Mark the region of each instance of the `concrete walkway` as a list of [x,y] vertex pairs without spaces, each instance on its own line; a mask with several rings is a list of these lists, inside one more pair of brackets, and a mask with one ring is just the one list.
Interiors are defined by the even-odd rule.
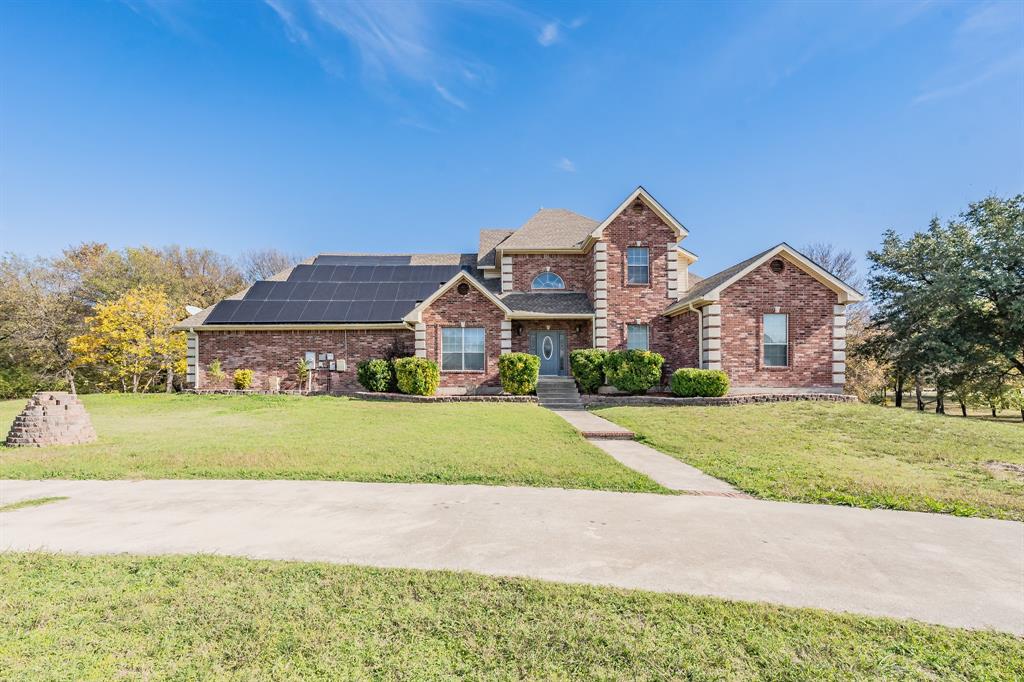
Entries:
[[633,440],[633,432],[591,412],[583,410],[551,410],[564,419],[590,442],[624,465],[646,475],[668,489],[684,492],[725,495],[742,495],[732,486],[674,458]]
[[633,439],[634,433],[627,429],[585,410],[557,410],[550,410],[565,420],[586,438],[596,438]]
[[668,489],[693,493],[698,493],[742,496],[737,490],[727,483],[704,473],[700,470],[639,442],[630,440],[614,440],[588,439],[588,441],[608,454],[624,465],[647,476]]
[[553,489],[286,481],[0,481],[0,503],[45,496],[67,496],[71,499],[0,514],[0,549],[100,553],[213,553],[260,558],[314,560],[392,567],[448,569],[708,595],[917,619],[946,625],[998,629],[1024,635],[1024,525],[1014,522],[958,518],[950,516],[710,497],[635,494]]

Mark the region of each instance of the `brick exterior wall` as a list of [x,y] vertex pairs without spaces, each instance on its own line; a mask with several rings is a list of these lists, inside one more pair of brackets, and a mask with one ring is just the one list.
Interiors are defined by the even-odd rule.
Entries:
[[426,326],[426,357],[441,365],[441,328],[446,327],[483,327],[485,331],[485,370],[481,372],[441,372],[441,389],[464,388],[471,391],[486,387],[495,387],[500,385],[498,373],[498,359],[500,352],[501,324],[505,317],[504,312],[472,285],[465,295],[459,294],[457,284],[438,298],[423,312],[422,318]]
[[[668,290],[667,244],[675,240],[674,230],[643,203],[638,211],[634,204],[628,207],[607,226],[601,240],[607,244],[608,260],[607,272],[608,292],[608,350],[622,350],[626,348],[626,325],[636,323],[650,325],[650,350],[669,356],[681,355],[675,347],[675,321],[660,314],[676,299],[669,297]],[[636,244],[649,248],[650,282],[646,285],[628,285],[626,267],[627,248]]]
[[[738,387],[813,387],[834,388],[832,372],[833,334],[833,313],[838,295],[783,257],[787,265],[781,274],[771,273],[769,261],[725,289],[720,297],[722,327],[721,334],[722,367],[729,375],[731,383]],[[783,368],[762,366],[763,314],[776,312],[789,314],[789,366]]]
[[[253,389],[267,389],[270,377],[280,377],[282,390],[300,389],[295,369],[298,361],[308,351],[334,354],[336,360],[345,360],[347,367],[345,371],[330,372],[314,371],[313,391],[348,392],[363,390],[356,380],[356,364],[362,360],[385,357],[397,345],[405,356],[413,353],[413,331],[393,330],[268,331],[202,331],[197,332],[199,340],[197,369],[200,389],[233,388],[232,376],[235,369],[254,369]],[[219,360],[226,377],[218,383],[209,376],[208,368],[213,360]]]
[[516,291],[531,291],[532,280],[549,268],[552,272],[562,277],[567,291],[590,292],[592,285],[592,258],[589,254],[583,255],[561,254],[513,254],[513,286]]
[[669,343],[654,349],[665,357],[664,371],[663,375],[666,381],[677,368],[694,368],[699,367],[699,318],[697,312],[688,312],[669,318]]

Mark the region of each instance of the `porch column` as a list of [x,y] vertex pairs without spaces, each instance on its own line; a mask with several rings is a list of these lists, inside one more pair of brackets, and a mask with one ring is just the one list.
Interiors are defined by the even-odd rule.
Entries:
[[833,330],[832,375],[832,383],[838,385],[845,385],[846,357],[846,327],[847,321],[845,305],[834,305]]
[[599,242],[594,245],[594,304],[595,312],[594,331],[595,347],[607,349],[608,345],[607,308],[607,243]]
[[501,290],[503,294],[513,290],[512,256],[501,256]]
[[422,322],[417,322],[414,329],[415,339],[415,357],[426,358],[427,356],[426,339],[426,325]]
[[667,268],[667,294],[670,299],[678,299],[678,256],[675,243],[671,242],[667,244],[666,262]]
[[500,350],[500,354],[504,355],[512,352],[512,321],[506,319],[501,322]]
[[715,304],[703,308],[703,320],[702,339],[703,343],[702,362],[704,368],[712,370],[722,370],[721,355],[721,305]]
[[187,366],[186,383],[191,385],[195,389],[199,389],[198,380],[198,360],[199,342],[198,335],[194,332],[189,332],[186,337],[187,341],[187,352],[186,356]]

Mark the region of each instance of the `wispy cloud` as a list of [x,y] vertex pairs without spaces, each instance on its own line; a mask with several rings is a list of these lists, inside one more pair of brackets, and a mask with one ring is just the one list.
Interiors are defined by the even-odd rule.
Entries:
[[575,173],[577,169],[573,161],[565,157],[561,157],[555,164],[558,169],[565,172],[571,173]]
[[433,86],[435,90],[441,97],[445,101],[459,108],[464,110],[467,108],[465,103],[460,99],[451,94],[445,87],[434,81]]
[[537,38],[538,42],[543,46],[547,47],[553,44],[559,40],[560,36],[559,26],[557,22],[550,22],[543,25]]
[[1024,6],[1013,2],[994,2],[972,7],[954,31],[950,44],[950,59],[935,72],[921,87],[921,92],[912,99],[912,104],[918,105],[963,95],[989,82],[1005,76],[1015,76],[1019,78],[1024,71],[1024,49],[1019,38],[1024,32]]

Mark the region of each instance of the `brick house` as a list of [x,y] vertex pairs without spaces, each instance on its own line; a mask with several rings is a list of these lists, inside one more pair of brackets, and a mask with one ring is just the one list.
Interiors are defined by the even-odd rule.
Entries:
[[[642,187],[635,190],[602,222],[562,209],[542,209],[517,229],[480,231],[477,254],[321,254],[195,314],[176,325],[188,333],[188,384],[198,388],[229,387],[234,368],[254,369],[256,387],[297,388],[297,361],[306,357],[313,365],[311,389],[330,392],[359,391],[354,368],[364,359],[413,354],[435,360],[441,368],[443,392],[490,392],[500,390],[497,361],[502,352],[529,352],[541,357],[541,375],[569,375],[568,353],[575,348],[650,349],[665,356],[665,377],[680,366],[726,370],[736,391],[841,391],[845,375],[845,305],[861,300],[860,294],[784,242],[704,279],[689,271],[697,257],[680,245],[689,232]],[[227,376],[218,383],[210,374],[210,364],[217,360]]]

